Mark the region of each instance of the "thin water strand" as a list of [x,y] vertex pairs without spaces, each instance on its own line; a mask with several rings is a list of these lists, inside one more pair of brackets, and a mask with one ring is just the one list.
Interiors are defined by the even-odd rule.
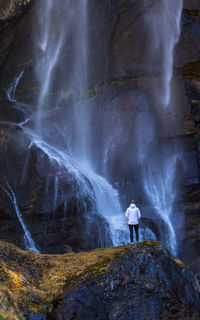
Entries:
[[24,237],[25,245],[27,249],[32,251],[36,253],[40,253],[38,249],[37,249],[30,233],[25,224],[21,213],[17,204],[17,202],[15,194],[13,190],[9,184],[7,182],[7,186],[9,190],[9,191],[4,187],[1,185],[0,185],[1,187],[8,196],[15,209],[16,214],[24,232]]
[[165,224],[168,230],[165,237],[165,240],[173,254],[177,254],[177,239],[174,226],[172,222],[173,216],[173,211],[174,203],[176,195],[174,181],[175,183],[176,171],[176,165],[179,158],[177,154],[173,154],[175,155],[170,160],[167,160],[161,171],[157,168],[152,169],[151,165],[148,166],[147,169],[145,181],[145,190],[148,196],[150,201],[155,209],[156,213],[160,216],[162,220]]
[[7,95],[8,100],[12,102],[16,102],[15,95],[18,85],[24,73],[23,69],[18,76],[12,81],[6,93]]

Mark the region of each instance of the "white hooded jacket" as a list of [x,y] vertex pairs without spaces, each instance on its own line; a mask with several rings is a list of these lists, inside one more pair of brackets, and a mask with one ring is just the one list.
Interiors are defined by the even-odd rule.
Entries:
[[137,208],[135,204],[131,204],[127,209],[125,215],[126,219],[127,217],[128,223],[128,224],[133,225],[135,225],[139,223],[139,219],[141,218],[141,214],[139,208]]

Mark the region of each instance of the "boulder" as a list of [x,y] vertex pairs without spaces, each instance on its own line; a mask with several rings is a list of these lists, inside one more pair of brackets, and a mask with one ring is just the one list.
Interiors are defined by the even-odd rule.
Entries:
[[189,319],[198,320],[200,315],[200,280],[199,275],[190,270],[183,262],[172,256],[163,244],[159,242],[139,242],[133,245],[111,248],[94,250],[89,252],[76,253],[72,252],[61,255],[36,254],[32,252],[21,250],[12,244],[0,241],[0,257],[1,261],[0,272],[0,294],[1,298],[0,317],[11,319],[28,320],[39,319],[77,319],[81,320],[96,319],[102,320],[112,319],[136,319],[145,320],[149,318],[157,320],[162,319]]
[[107,264],[96,264],[88,269],[83,281],[67,289],[66,296],[60,302],[55,315],[55,319],[77,319],[81,320],[92,319],[119,319],[123,320],[132,319],[137,319],[144,320],[148,318],[157,320],[160,319],[199,319],[200,313],[200,309],[199,305],[200,301],[199,277],[193,273],[178,260],[172,257],[163,245],[157,242],[143,242],[136,244],[124,255]]

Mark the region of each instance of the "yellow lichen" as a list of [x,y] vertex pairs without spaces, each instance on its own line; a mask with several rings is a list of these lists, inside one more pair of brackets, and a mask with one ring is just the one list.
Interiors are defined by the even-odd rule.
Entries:
[[25,279],[24,279],[22,274],[19,271],[18,273],[11,270],[7,270],[7,272],[9,280],[9,287],[13,289],[18,289],[24,287],[25,281]]

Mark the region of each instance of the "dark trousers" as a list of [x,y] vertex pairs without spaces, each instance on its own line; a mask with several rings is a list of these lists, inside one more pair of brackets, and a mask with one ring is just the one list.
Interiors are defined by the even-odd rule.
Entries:
[[136,240],[139,241],[139,235],[138,231],[139,225],[138,224],[136,225],[129,225],[130,235],[130,241],[133,242],[133,228],[134,226],[136,236]]

